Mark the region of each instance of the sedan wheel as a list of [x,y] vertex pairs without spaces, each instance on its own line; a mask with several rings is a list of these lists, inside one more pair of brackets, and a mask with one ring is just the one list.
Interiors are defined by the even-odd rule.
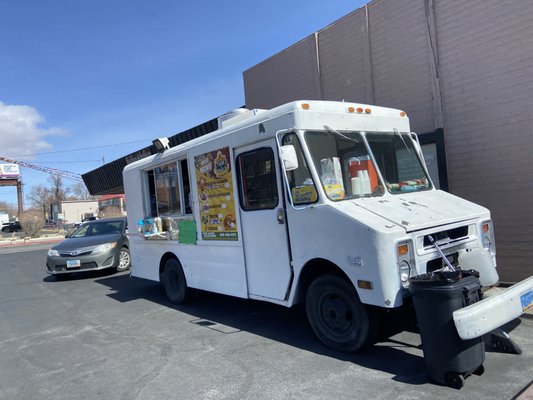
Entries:
[[117,267],[117,271],[125,271],[130,268],[131,262],[130,254],[128,249],[124,247],[120,250],[119,255],[119,263]]

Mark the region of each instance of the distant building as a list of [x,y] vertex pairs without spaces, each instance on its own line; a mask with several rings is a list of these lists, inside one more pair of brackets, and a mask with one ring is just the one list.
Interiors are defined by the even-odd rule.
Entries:
[[94,216],[98,216],[99,204],[97,200],[65,200],[58,203],[53,203],[51,206],[51,220],[54,222],[61,222],[69,224],[74,223],[78,223],[87,218]]
[[125,198],[124,194],[112,194],[108,195],[101,195],[98,201],[99,217],[102,218],[109,217],[122,216],[126,215],[126,205]]

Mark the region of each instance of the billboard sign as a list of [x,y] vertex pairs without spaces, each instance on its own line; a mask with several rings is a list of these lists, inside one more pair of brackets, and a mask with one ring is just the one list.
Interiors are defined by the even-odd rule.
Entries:
[[19,170],[19,166],[16,164],[0,164],[0,179],[13,179],[18,178],[20,174]]

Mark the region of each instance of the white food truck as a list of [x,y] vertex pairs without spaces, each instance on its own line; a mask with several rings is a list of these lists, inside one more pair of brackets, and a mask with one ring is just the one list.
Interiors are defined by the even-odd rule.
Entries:
[[[426,169],[416,135],[410,131],[408,116],[401,110],[353,103],[320,101],[296,101],[268,110],[237,110],[220,118],[218,130],[168,149],[166,137],[155,141],[161,152],[128,165],[123,172],[128,211],[133,276],[161,282],[170,300],[177,305],[188,301],[195,289],[266,301],[289,307],[304,302],[310,324],[320,340],[326,345],[339,350],[356,351],[373,340],[379,327],[378,316],[381,310],[402,307],[409,295],[409,277],[444,268],[445,262],[433,244],[433,239],[452,265],[480,270],[482,286],[489,287],[497,283],[494,234],[490,214],[487,209],[435,188]],[[462,337],[480,336],[522,313],[532,302],[532,280],[527,280],[518,288],[491,298],[490,312],[474,305],[464,309],[455,322]]]

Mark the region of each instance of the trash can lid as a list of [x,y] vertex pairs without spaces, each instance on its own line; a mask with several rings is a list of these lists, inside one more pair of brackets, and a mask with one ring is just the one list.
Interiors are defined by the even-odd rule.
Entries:
[[461,279],[466,277],[471,276],[479,277],[479,273],[474,270],[465,270],[457,269],[454,271],[445,271],[441,269],[429,272],[428,273],[415,276],[409,279],[409,283],[419,286],[440,286],[449,285],[455,283]]

